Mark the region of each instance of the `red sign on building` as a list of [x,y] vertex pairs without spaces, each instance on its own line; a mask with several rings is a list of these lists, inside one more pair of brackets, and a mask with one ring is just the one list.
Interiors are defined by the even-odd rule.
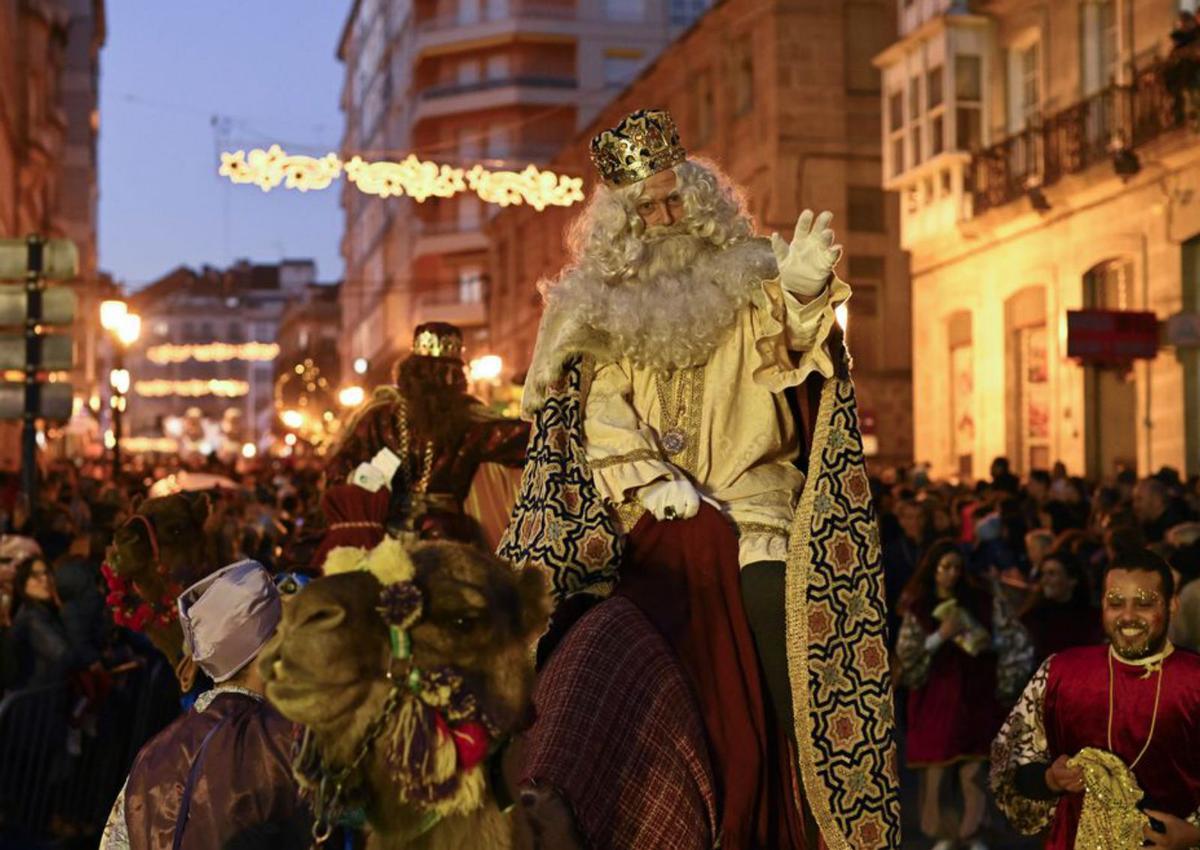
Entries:
[[1154,359],[1157,355],[1159,344],[1159,324],[1154,312],[1095,310],[1083,310],[1067,312],[1067,356],[1089,363],[1122,363],[1137,359]]

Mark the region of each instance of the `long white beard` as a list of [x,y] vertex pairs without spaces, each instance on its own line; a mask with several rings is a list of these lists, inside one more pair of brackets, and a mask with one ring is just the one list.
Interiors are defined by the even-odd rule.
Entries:
[[623,278],[614,282],[592,281],[586,286],[574,287],[573,299],[581,321],[606,335],[613,351],[632,360],[638,366],[664,371],[704,364],[729,333],[742,309],[749,303],[755,281],[747,281],[744,268],[729,269],[720,260],[724,251],[713,247],[702,238],[689,235],[669,235],[657,237],[651,231],[638,266]]

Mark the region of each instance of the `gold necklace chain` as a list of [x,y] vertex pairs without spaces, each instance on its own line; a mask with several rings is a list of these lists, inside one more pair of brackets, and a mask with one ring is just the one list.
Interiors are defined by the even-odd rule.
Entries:
[[[1158,662],[1156,692],[1149,733],[1144,745],[1138,755],[1128,767],[1132,772],[1148,750],[1154,735],[1160,701],[1164,670],[1165,657]],[[1115,679],[1113,667],[1113,654],[1111,648],[1108,654],[1109,691],[1109,705],[1107,727],[1107,743],[1109,752],[1114,752],[1112,737],[1112,729],[1114,713],[1114,707]]]
[[[410,444],[410,431],[408,424],[407,400],[402,394],[397,402],[396,422],[398,434],[398,445],[402,462],[407,466],[410,462],[409,452]],[[415,494],[425,494],[431,479],[434,456],[434,444],[432,440],[427,440],[424,445],[424,450],[422,454],[420,472],[411,488],[411,492]]]
[[[687,436],[679,424],[683,411],[687,389],[690,384],[690,368],[680,370],[670,372],[668,378],[661,372],[655,373],[655,382],[662,418],[660,431],[663,449],[671,456],[677,455],[687,447]],[[674,390],[674,404],[669,403],[668,387]]]

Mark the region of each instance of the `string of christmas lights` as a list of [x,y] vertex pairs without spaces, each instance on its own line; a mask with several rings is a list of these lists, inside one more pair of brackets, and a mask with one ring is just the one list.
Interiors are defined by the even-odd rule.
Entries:
[[234,360],[260,362],[270,361],[279,356],[280,346],[275,343],[250,342],[241,344],[217,342],[205,344],[163,344],[150,347],[146,352],[147,358],[154,363],[161,365],[179,364],[193,359],[199,362],[225,362]]
[[160,398],[172,396],[191,398],[210,396],[225,398],[243,397],[249,393],[249,382],[234,380],[210,380],[196,379],[175,381],[162,379],[136,381],[133,388],[136,394],[149,398]]
[[530,165],[520,172],[490,170],[476,164],[469,169],[420,160],[411,154],[400,162],[383,161],[367,162],[357,155],[345,163],[333,152],[322,157],[288,154],[277,144],[265,150],[260,148],[222,153],[219,174],[238,184],[254,184],[266,192],[279,186],[300,191],[325,189],[342,174],[362,192],[385,198],[406,195],[421,203],[430,197],[450,198],[470,190],[485,202],[505,207],[525,203],[539,211],[548,206],[571,206],[584,200],[582,179],[556,174]]

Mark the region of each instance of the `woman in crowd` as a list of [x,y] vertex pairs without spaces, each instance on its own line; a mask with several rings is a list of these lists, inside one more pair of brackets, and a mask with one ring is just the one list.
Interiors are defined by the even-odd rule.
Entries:
[[[897,648],[902,683],[908,687],[907,762],[920,771],[920,822],[922,831],[931,838],[940,834],[944,814],[940,805],[940,785],[948,769],[959,775],[964,803],[955,838],[971,850],[986,850],[978,836],[985,810],[983,767],[992,740],[1004,717],[997,695],[997,658],[992,645],[993,600],[990,594],[966,574],[963,555],[954,542],[941,540],[929,547],[901,599],[902,621]],[[945,837],[936,843],[935,850],[948,850],[955,842]]]
[[17,565],[14,582],[15,596],[10,640],[18,671],[14,685],[18,687],[46,685],[65,681],[68,673],[75,665],[75,658],[61,614],[53,574],[41,558],[27,558]]
[[1090,603],[1089,588],[1083,566],[1066,548],[1058,548],[1047,554],[1042,561],[1038,583],[1022,608],[1020,619],[1032,638],[1036,661],[1038,665],[1050,655],[1071,647],[1088,645],[1100,642],[1103,637],[1099,613]]

